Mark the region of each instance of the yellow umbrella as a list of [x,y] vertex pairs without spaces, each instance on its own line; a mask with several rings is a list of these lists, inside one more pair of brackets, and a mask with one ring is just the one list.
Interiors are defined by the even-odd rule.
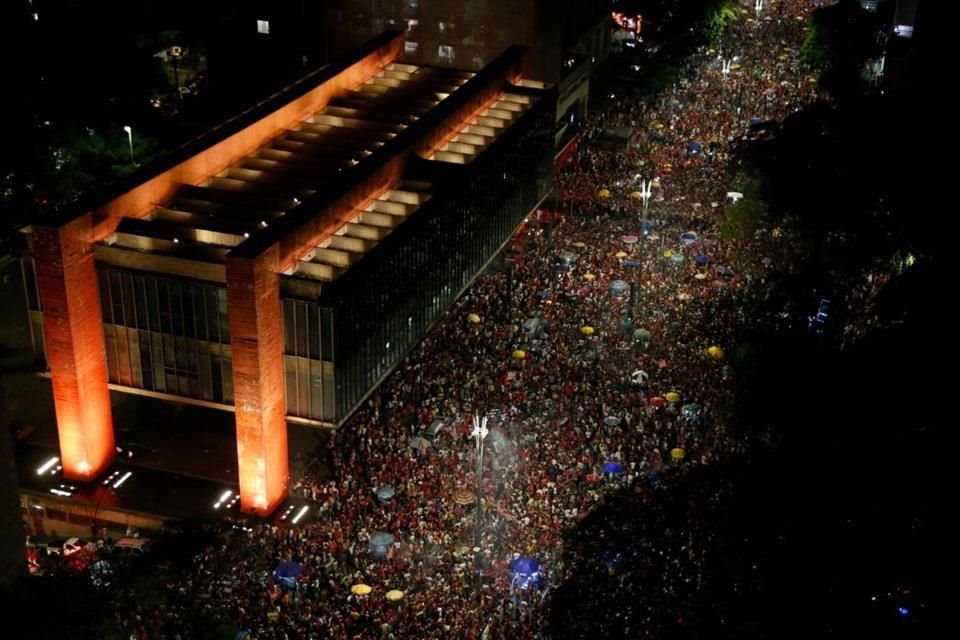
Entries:
[[631,198],[635,199],[639,199],[642,197],[642,193],[639,191],[634,191],[629,194]]
[[593,335],[594,331],[594,327],[587,325],[580,327],[580,332],[584,335],[588,336]]
[[681,397],[679,393],[675,391],[667,392],[664,397],[671,403],[676,403],[680,401]]
[[707,350],[707,355],[712,358],[718,360],[724,358],[724,350],[720,347],[716,345],[711,345]]
[[735,63],[731,65],[730,64],[730,69],[733,70],[737,70],[741,68],[741,66],[739,63]]
[[592,281],[596,279],[596,276],[593,274],[588,272],[583,275],[584,279],[588,281]]
[[677,461],[681,460],[685,458],[685,449],[677,447],[671,450],[670,454],[672,459]]
[[372,590],[371,586],[361,583],[351,586],[351,592],[356,595],[364,596],[369,594]]
[[707,274],[700,272],[701,273],[696,273],[694,276],[695,279],[700,280],[704,280],[707,278]]
[[663,252],[663,257],[667,258],[671,258],[673,254],[672,250],[671,250],[668,249]]
[[467,317],[468,322],[474,324],[480,323],[481,319],[479,315],[475,313],[470,313]]
[[572,246],[573,246],[577,248],[585,248],[586,244],[585,243],[581,241],[576,241],[578,242],[574,242]]
[[520,349],[515,349],[512,354],[513,358],[519,360],[523,359],[527,356],[526,355],[525,351]]
[[627,257],[627,253],[623,251],[618,251],[614,256],[621,259]]
[[598,191],[597,195],[603,198],[610,197],[611,193],[610,193],[609,189],[603,188]]
[[655,123],[654,126],[654,128],[659,130],[664,128],[664,125],[661,123]]
[[404,592],[400,590],[393,589],[386,593],[386,598],[390,601],[395,602],[401,600],[404,596]]

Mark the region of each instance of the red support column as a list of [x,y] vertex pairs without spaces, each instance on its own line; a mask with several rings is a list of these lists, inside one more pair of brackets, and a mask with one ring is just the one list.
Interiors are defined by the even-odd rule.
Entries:
[[265,516],[269,514],[287,497],[289,476],[284,386],[284,357],[279,280],[277,269],[278,248],[274,246],[255,259],[228,257],[226,267],[229,321],[231,336],[241,508],[242,512]]
[[34,226],[34,248],[39,293],[43,312],[47,359],[51,375],[64,478],[90,482],[108,468],[115,454],[113,429],[102,319],[91,234],[91,216],[87,214],[59,227]]

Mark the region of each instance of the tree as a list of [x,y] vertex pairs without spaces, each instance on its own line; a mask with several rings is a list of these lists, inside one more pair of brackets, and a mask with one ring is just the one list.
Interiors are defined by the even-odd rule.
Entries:
[[812,14],[806,40],[801,49],[802,59],[813,68],[821,71],[819,79],[820,86],[831,94],[834,99],[841,101],[862,94],[865,88],[863,77],[864,65],[868,60],[879,56],[882,49],[880,36],[882,25],[879,16],[864,9],[855,0],[844,0],[833,5],[817,9]]

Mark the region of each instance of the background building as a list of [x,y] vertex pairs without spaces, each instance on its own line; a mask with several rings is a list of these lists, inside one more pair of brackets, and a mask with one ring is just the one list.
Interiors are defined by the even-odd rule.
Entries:
[[134,175],[108,199],[85,203],[75,215],[29,229],[32,256],[22,262],[35,353],[52,378],[64,478],[92,481],[112,464],[114,441],[109,388],[235,410],[241,508],[250,513],[270,513],[287,494],[287,418],[330,427],[342,422],[460,293],[550,190],[556,94],[541,82],[523,79],[525,47],[510,47],[477,72],[405,64],[403,35],[392,31],[379,37]]
[[578,128],[588,109],[589,79],[592,67],[608,54],[610,36],[608,2],[601,0],[519,0],[511,2],[483,0],[334,0],[327,3],[328,13],[326,20],[328,51],[335,56],[353,48],[385,29],[405,30],[406,34],[405,59],[412,63],[467,69],[481,69],[510,44],[519,43],[530,47],[530,75],[538,79],[558,86],[557,120],[557,145],[561,145],[572,129]]

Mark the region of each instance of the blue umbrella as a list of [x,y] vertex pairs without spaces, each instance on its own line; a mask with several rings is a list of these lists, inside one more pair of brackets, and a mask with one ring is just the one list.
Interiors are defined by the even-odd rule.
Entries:
[[541,290],[536,292],[536,296],[539,298],[545,298],[550,297],[552,291],[548,290]]
[[693,155],[702,154],[703,150],[702,144],[697,141],[693,140],[688,142],[687,149],[687,154]]
[[380,501],[385,502],[391,500],[395,495],[395,490],[391,485],[387,484],[380,487],[376,492],[377,497]]
[[642,263],[638,261],[626,260],[624,260],[622,264],[626,267],[637,268],[642,266]]
[[701,266],[705,265],[711,261],[708,256],[704,254],[700,254],[695,257],[696,264]]
[[653,220],[643,219],[641,222],[641,227],[644,232],[648,232],[655,228],[656,224]]
[[682,253],[677,252],[673,252],[671,255],[671,261],[675,263],[680,263],[684,261],[684,257]]
[[293,561],[285,561],[278,564],[274,571],[274,576],[278,578],[287,578],[292,579],[297,577],[302,572],[303,568],[301,564]]
[[370,537],[368,548],[370,553],[374,558],[382,559],[387,556],[388,551],[394,540],[393,536],[386,532],[379,532]]
[[296,589],[296,578],[302,571],[302,564],[290,561],[286,561],[280,563],[276,568],[273,573],[274,578],[281,587],[288,589]]
[[618,296],[623,295],[626,293],[628,286],[627,282],[620,280],[615,280],[610,283],[609,288],[611,294]]
[[602,465],[601,469],[603,472],[616,475],[624,472],[624,468],[621,464],[614,461],[608,461]]
[[658,488],[662,483],[660,476],[656,472],[652,472],[647,475],[646,479],[650,484],[652,488]]
[[540,568],[540,566],[537,560],[528,556],[521,556],[511,561],[508,566],[510,571],[521,575],[531,575],[538,572]]
[[370,546],[382,546],[384,547],[392,545],[394,541],[394,537],[387,532],[379,532],[372,535],[370,539]]
[[692,244],[698,240],[698,236],[694,231],[689,231],[680,235],[680,240],[681,244],[686,245]]
[[749,125],[753,127],[758,125],[762,123],[762,119],[756,116],[752,116],[749,121]]

